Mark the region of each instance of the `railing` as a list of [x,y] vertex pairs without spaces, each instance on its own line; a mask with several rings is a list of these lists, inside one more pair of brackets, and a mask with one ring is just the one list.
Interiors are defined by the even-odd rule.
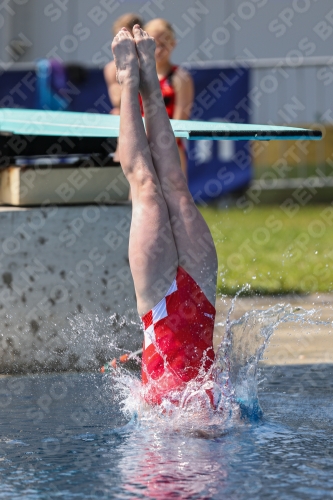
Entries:
[[[300,51],[290,51],[289,56],[282,58],[260,59],[239,59],[227,61],[213,61],[196,63],[186,66],[197,69],[221,68],[221,70],[228,68],[251,68],[250,83],[250,99],[252,106],[251,122],[256,123],[270,123],[281,124],[304,123],[333,123],[333,56],[317,57],[303,57]],[[326,112],[331,108],[331,114]]]
[[[313,57],[304,57],[301,50],[293,50],[284,58],[255,59],[248,53],[249,58],[226,61],[214,61],[204,62],[188,65],[191,69],[198,69],[221,68],[221,70],[229,68],[251,68],[250,75],[249,95],[250,109],[250,121],[253,123],[308,126],[313,126],[323,129],[324,139],[307,145],[295,144],[285,141],[263,145],[257,145],[252,150],[255,172],[256,184],[267,189],[275,189],[296,188],[303,184],[306,178],[311,177],[315,188],[333,186],[333,56]],[[272,166],[280,164],[285,161],[289,170],[284,178],[276,178],[274,183],[265,182],[265,176]]]
[[[255,147],[252,151],[257,182],[262,178],[263,173],[279,162],[286,162],[289,170],[285,178],[277,179],[274,186],[283,188],[302,183],[307,178],[311,176],[318,187],[324,185],[333,186],[333,56],[311,57],[304,57],[304,52],[312,48],[304,46],[302,50],[292,50],[283,58],[255,59],[250,52],[245,52],[246,58],[233,60],[205,61],[184,65],[192,69],[206,69],[213,68],[218,69],[237,68],[250,68],[249,105],[250,120],[252,123],[314,126],[323,128],[324,139],[303,147],[299,144],[295,146],[289,141],[281,141]],[[11,70],[32,70],[35,66],[31,63],[18,63],[11,66]],[[225,152],[222,146],[221,154]]]
[[[303,57],[301,51],[293,50],[284,58],[258,59],[253,58],[213,61],[203,61],[199,63],[184,64],[189,68],[198,69],[221,68],[221,70],[228,68],[251,68],[250,81],[251,122],[256,123],[294,124],[299,123],[333,123],[333,56],[313,57]],[[27,70],[36,68],[33,63],[16,63],[11,66],[10,70]],[[87,66],[87,69],[97,68],[94,66]]]

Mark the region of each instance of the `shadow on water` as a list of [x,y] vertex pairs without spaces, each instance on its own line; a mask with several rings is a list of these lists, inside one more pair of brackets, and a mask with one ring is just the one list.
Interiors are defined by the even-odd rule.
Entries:
[[[163,409],[147,409],[140,406],[140,387],[139,374],[124,370],[115,376],[96,374],[66,374],[0,378],[0,498],[21,499],[75,498],[158,499],[178,498],[183,499],[315,498],[326,499],[332,497],[333,485],[333,386],[333,365],[311,365],[258,368],[258,363],[275,328],[281,323],[298,322],[317,324],[314,313],[285,306],[276,306],[265,311],[252,311],[236,321],[227,320],[225,338],[218,351],[213,372],[214,382],[219,388],[217,412],[201,414],[195,404]],[[200,401],[200,389],[196,388],[195,398],[181,401]],[[261,381],[258,391],[258,377]]]

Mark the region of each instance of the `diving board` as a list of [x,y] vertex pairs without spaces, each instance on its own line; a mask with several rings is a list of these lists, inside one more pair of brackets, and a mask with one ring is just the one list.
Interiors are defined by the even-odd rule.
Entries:
[[[119,134],[120,116],[89,113],[2,108],[0,112],[0,148],[2,156],[13,157],[21,156],[86,155],[96,154],[105,156],[110,153],[114,152]],[[318,130],[279,126],[195,121],[171,120],[171,124],[176,137],[184,138],[191,140],[321,140],[322,132]]]
[[[49,203],[66,204],[104,202],[103,203],[124,201],[128,199],[129,187],[119,163],[112,160],[119,134],[120,116],[89,113],[2,108],[0,112],[0,202],[16,206],[26,206],[39,205],[47,199]],[[171,120],[171,124],[176,137],[192,140],[284,140],[288,139],[315,140],[321,139],[322,131],[280,126],[236,124],[217,122],[189,121]],[[94,168],[94,165],[104,168]]]

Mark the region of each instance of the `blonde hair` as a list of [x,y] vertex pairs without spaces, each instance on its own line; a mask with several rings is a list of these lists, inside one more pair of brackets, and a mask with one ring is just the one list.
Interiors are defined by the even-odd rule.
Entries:
[[155,28],[160,28],[164,31],[166,31],[171,35],[174,40],[175,38],[175,34],[174,30],[172,26],[169,22],[162,18],[155,18],[146,23],[143,29],[149,33],[149,30]]
[[139,24],[141,27],[143,24],[143,20],[138,14],[134,13],[126,13],[121,16],[115,20],[113,24],[112,29],[114,36],[119,32],[122,27],[126,27],[127,29],[132,30],[132,29],[135,24]]

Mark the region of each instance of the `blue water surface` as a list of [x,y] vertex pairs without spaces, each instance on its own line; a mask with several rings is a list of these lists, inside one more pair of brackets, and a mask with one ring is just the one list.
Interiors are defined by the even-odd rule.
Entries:
[[333,499],[333,365],[304,365],[284,367],[267,367],[262,370],[259,395],[264,417],[256,421],[251,421],[244,417],[225,429],[218,427],[210,433],[195,431],[191,432],[173,429],[144,426],[134,422],[126,426],[128,420],[120,410],[111,379],[108,375],[92,374],[62,374],[6,377],[0,378],[0,498],[11,499],[156,499]]

